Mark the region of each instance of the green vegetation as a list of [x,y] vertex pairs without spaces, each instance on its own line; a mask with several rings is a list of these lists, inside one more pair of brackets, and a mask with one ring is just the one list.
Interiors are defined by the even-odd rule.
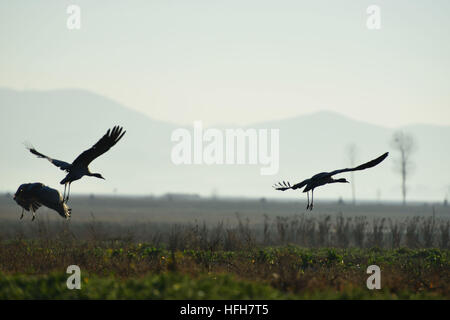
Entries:
[[[0,299],[7,299],[307,299],[450,299],[450,249],[425,249],[335,248],[303,248],[295,245],[273,246],[249,246],[244,249],[232,251],[195,248],[179,250],[163,245],[159,246],[120,240],[85,241],[49,239],[29,240],[0,240]],[[66,268],[73,263],[81,267],[82,290],[68,290],[65,283],[69,275],[65,273]],[[366,285],[366,269],[371,263],[381,267],[381,290],[367,290]]]
[[[447,216],[433,209],[429,216],[405,216],[397,219],[378,216],[313,215],[301,214],[282,216],[257,213],[262,208],[271,208],[275,212],[282,209],[277,203],[193,202],[184,203],[150,200],[144,206],[149,214],[140,213],[145,219],[139,222],[130,218],[122,223],[111,218],[104,199],[98,203],[98,210],[104,208],[106,218],[98,220],[92,215],[90,220],[82,220],[79,212],[76,220],[46,219],[42,215],[32,222],[4,219],[0,225],[0,299],[292,299],[450,299],[450,222]],[[75,264],[81,268],[82,290],[68,290],[66,268]],[[381,267],[381,290],[369,290],[366,286],[368,275],[366,271],[371,264]],[[150,217],[154,214],[166,215],[164,219],[170,219],[177,212],[182,212],[185,223],[155,222]],[[222,212],[216,208],[224,208],[224,215],[234,220],[196,221],[199,210],[212,217]],[[237,207],[252,212],[246,215],[228,213]],[[120,212],[131,204],[122,199],[116,203]],[[383,205],[374,209],[388,211]],[[355,210],[362,207],[346,207]]]
[[285,294],[267,285],[263,285],[246,281],[237,281],[230,275],[201,276],[197,278],[192,278],[186,275],[169,273],[156,275],[148,275],[144,277],[129,279],[119,279],[112,277],[83,276],[82,288],[78,290],[68,290],[66,286],[67,274],[55,273],[47,276],[26,276],[22,275],[8,276],[0,276],[0,299],[286,299],[293,298],[293,295]]

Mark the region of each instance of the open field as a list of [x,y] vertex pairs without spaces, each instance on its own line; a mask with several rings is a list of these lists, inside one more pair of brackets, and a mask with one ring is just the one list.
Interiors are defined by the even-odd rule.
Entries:
[[[99,242],[77,243],[62,241],[45,242],[13,241],[2,244],[0,252],[0,299],[62,299],[83,298],[106,299],[112,298],[125,299],[349,299],[450,299],[450,271],[449,250],[429,249],[335,249],[331,248],[315,249],[306,249],[294,246],[252,248],[232,251],[216,251],[195,249],[185,250],[172,250],[143,243]],[[63,272],[71,264],[78,264],[82,271],[82,290],[68,290],[65,283],[68,276]],[[366,268],[374,263],[381,268],[382,290],[372,290],[366,289]]]
[[[328,202],[319,203],[317,211],[304,213],[303,202],[294,201],[145,198],[116,198],[74,197],[70,204],[74,208],[72,219],[67,222],[49,210],[39,210],[35,221],[31,223],[29,214],[22,221],[18,220],[21,209],[10,198],[4,197],[0,201],[0,299],[111,299],[371,299],[450,299],[450,266],[449,255],[450,209],[444,206],[419,204],[406,206],[391,204],[364,204],[355,206]],[[66,267],[78,264],[82,273],[82,290],[68,290],[66,286]],[[367,267],[374,264],[381,268],[381,290],[367,290]]]
[[[128,222],[181,223],[191,222],[195,220],[208,223],[216,223],[221,221],[225,223],[236,223],[235,214],[239,213],[243,219],[249,218],[252,224],[262,223],[264,213],[271,217],[280,216],[291,216],[305,212],[306,202],[306,196],[299,193],[298,198],[293,198],[289,200],[232,198],[201,198],[194,195],[168,195],[159,197],[147,196],[132,197],[120,196],[71,196],[69,205],[73,210],[74,221],[90,221],[92,213],[97,220],[113,222]],[[335,215],[341,212],[344,216],[364,216],[369,217],[404,218],[410,216],[429,216],[435,213],[436,217],[450,218],[450,205],[445,206],[440,203],[412,203],[405,206],[398,203],[380,202],[360,202],[355,205],[344,202],[316,199],[314,211],[307,213],[311,216]],[[15,221],[20,215],[20,209],[14,201],[11,194],[0,194],[0,219],[10,219]],[[50,219],[59,220],[56,214],[47,208],[40,208],[37,214],[42,215],[49,212]]]

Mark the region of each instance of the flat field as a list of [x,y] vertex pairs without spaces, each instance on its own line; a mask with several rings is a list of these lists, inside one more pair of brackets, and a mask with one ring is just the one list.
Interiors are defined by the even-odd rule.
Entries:
[[[66,221],[47,209],[40,209],[33,223],[29,214],[19,221],[21,209],[8,197],[3,196],[0,201],[0,299],[450,299],[450,270],[449,251],[450,208],[439,205],[414,204],[406,206],[374,203],[356,206],[322,201],[313,212],[305,212],[302,201],[286,201],[231,199],[192,199],[136,197],[74,197],[70,203],[73,211],[71,220]],[[68,290],[66,283],[69,276],[66,272],[68,265],[78,265],[81,271],[81,290]],[[369,265],[378,265],[381,271],[381,290],[369,290],[366,285]]]

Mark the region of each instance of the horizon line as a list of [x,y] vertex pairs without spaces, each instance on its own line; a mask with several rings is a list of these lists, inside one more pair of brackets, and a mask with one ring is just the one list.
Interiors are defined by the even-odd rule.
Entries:
[[[271,122],[295,120],[299,118],[313,116],[319,114],[329,114],[338,116],[348,120],[372,126],[394,130],[399,129],[416,126],[429,126],[433,127],[446,128],[450,127],[450,124],[442,124],[419,122],[411,122],[411,123],[399,126],[390,126],[382,124],[374,123],[363,120],[356,119],[349,115],[324,108],[322,108],[313,112],[302,113],[289,117],[285,117],[259,121],[241,125],[233,123],[222,123],[218,121],[208,125],[205,127],[224,127],[226,126],[244,128],[251,126],[257,126]],[[7,90],[21,92],[51,93],[57,91],[77,91],[87,93],[110,101],[120,106],[121,107],[140,114],[140,115],[144,116],[153,121],[166,123],[167,124],[178,126],[186,126],[193,127],[193,121],[189,123],[185,123],[173,122],[168,120],[155,118],[144,112],[130,106],[126,103],[123,103],[113,98],[90,89],[77,87],[64,87],[48,89],[30,88],[17,88],[4,86],[0,85],[0,90]]]

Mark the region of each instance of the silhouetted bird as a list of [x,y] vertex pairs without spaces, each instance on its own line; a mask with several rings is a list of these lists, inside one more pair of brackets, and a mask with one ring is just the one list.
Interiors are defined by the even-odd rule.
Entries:
[[24,214],[24,210],[31,211],[33,216],[32,221],[35,219],[35,213],[42,205],[54,210],[59,213],[59,215],[66,219],[70,218],[71,209],[65,204],[62,197],[58,190],[50,188],[46,186],[41,183],[29,183],[27,184],[22,184],[18,189],[14,196],[14,200],[22,207],[22,214],[20,218],[21,220]]
[[[298,189],[306,186],[303,192],[307,192],[308,202],[306,209],[313,210],[313,193],[314,189],[320,186],[331,183],[350,183],[345,178],[335,179],[331,177],[337,174],[346,172],[362,170],[367,169],[373,167],[377,165],[381,162],[387,157],[389,153],[387,151],[386,153],[375,159],[363,164],[356,167],[352,168],[341,169],[330,172],[324,172],[317,174],[312,177],[294,185],[292,185],[288,182],[283,181],[278,183],[273,186],[276,190],[284,191],[290,189]],[[309,190],[312,194],[311,204],[309,201]]]
[[[73,162],[72,164],[59,160],[54,159],[40,153],[33,147],[27,147],[30,152],[41,158],[45,158],[62,170],[64,170],[68,173],[64,179],[59,183],[65,185],[63,198],[66,203],[68,202],[70,191],[70,186],[72,182],[80,179],[84,176],[90,176],[103,179],[105,178],[99,173],[91,173],[88,166],[92,161],[109,150],[113,146],[122,138],[126,131],[122,131],[122,127],[116,126],[112,129],[108,129],[107,133],[94,145],[89,149],[80,154]],[[66,191],[67,183],[69,188],[67,194],[67,199],[66,196]]]

